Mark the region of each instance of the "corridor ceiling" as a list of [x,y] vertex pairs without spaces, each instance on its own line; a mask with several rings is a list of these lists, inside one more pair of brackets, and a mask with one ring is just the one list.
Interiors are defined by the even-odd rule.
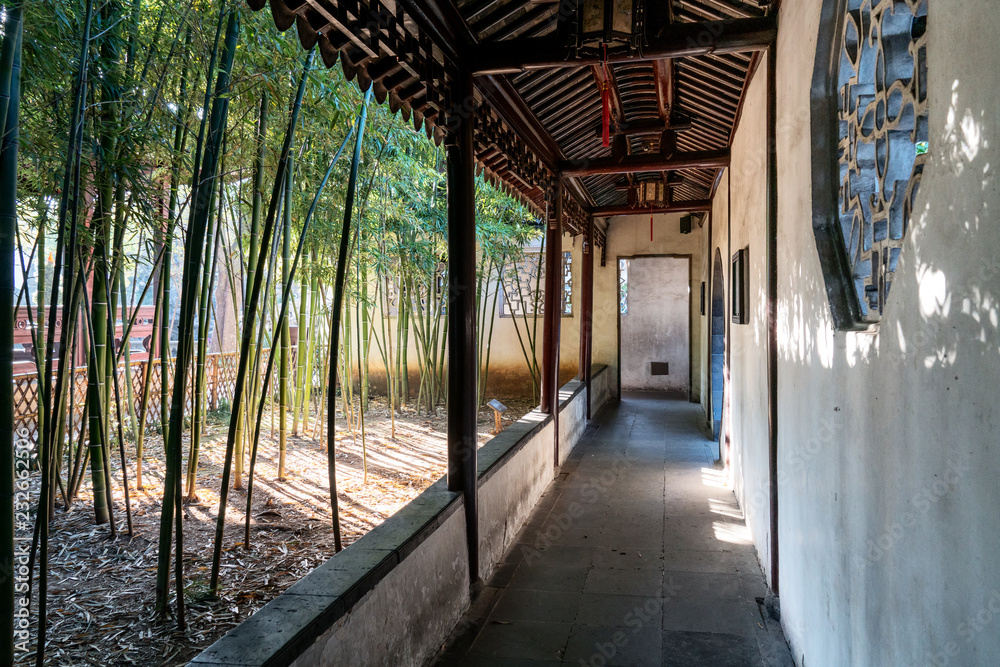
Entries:
[[[724,166],[748,81],[761,52],[775,38],[774,4],[762,0],[638,0],[634,44],[607,50],[576,48],[576,0],[247,0],[252,9],[270,8],[276,26],[283,31],[295,26],[303,48],[316,47],[328,68],[339,62],[349,80],[357,79],[363,91],[374,85],[374,96],[439,142],[445,137],[449,114],[463,113],[468,102],[451,99],[452,84],[463,68],[475,71],[476,158],[488,177],[543,212],[547,186],[556,172],[565,175],[565,225],[572,234],[582,233],[590,216],[606,216],[626,209],[637,182],[665,179],[672,194],[657,210],[704,211]],[[603,147],[602,85],[608,81],[611,147]]]

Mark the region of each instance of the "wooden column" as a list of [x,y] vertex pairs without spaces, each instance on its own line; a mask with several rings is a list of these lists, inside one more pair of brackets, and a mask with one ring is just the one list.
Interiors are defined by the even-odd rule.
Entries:
[[593,240],[594,219],[591,217],[588,222],[587,230],[584,239],[582,257],[582,280],[580,316],[579,373],[580,379],[586,383],[586,417],[589,422],[591,418],[591,386],[593,323],[593,267],[594,263]]
[[541,411],[555,416],[555,430],[554,459],[557,467],[559,458],[558,398],[559,354],[562,301],[562,218],[563,212],[562,197],[563,191],[561,177],[557,176],[552,186],[553,214],[547,222],[546,241],[543,343],[543,351],[541,387]]
[[778,467],[778,281],[777,253],[778,249],[778,186],[777,145],[777,114],[776,45],[772,44],[766,52],[767,66],[767,241],[766,255],[767,267],[766,309],[767,313],[767,391],[769,450],[770,542],[770,577],[771,591],[775,596],[779,595],[779,490]]
[[466,520],[470,583],[475,585],[480,581],[477,498],[477,431],[478,369],[475,302],[476,266],[474,120],[471,101],[473,94],[473,80],[470,72],[463,72],[459,76],[452,93],[455,104],[448,120],[447,172],[448,222],[448,405],[447,428],[448,463],[448,489],[463,494]]

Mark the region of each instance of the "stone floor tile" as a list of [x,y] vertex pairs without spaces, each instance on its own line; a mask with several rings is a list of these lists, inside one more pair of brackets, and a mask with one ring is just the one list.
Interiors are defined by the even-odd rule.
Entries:
[[488,600],[475,602],[478,617],[467,613],[435,665],[641,665],[730,667],[752,665],[790,667],[794,664],[778,623],[765,619],[755,599],[768,591],[740,508],[721,471],[714,464],[719,446],[704,439],[700,407],[685,402],[660,400],[648,395],[626,395],[623,402],[600,414],[557,477],[489,582]]
[[503,622],[491,620],[484,626],[469,652],[466,664],[477,664],[477,657],[530,659],[544,661],[560,661],[563,657],[572,626],[567,623]]

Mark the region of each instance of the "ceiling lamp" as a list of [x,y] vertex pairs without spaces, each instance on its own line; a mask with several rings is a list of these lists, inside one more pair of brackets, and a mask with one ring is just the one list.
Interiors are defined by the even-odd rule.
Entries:
[[655,180],[651,181],[644,181],[638,184],[638,204],[643,207],[660,206],[665,206],[669,200],[667,193],[667,187],[664,181],[660,180]]
[[578,19],[578,49],[601,49],[605,47],[611,50],[623,49],[629,52],[634,47],[637,35],[641,34],[642,0],[580,0]]

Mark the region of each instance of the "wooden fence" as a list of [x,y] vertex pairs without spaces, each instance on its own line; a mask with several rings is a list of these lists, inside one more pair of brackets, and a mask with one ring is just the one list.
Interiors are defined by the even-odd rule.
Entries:
[[[38,437],[39,384],[37,372],[14,375],[14,428],[19,437],[36,441]],[[223,400],[231,400],[235,387],[238,359],[238,352],[208,354],[206,361],[206,397],[208,410],[216,409]],[[135,414],[139,415],[143,383],[147,364],[152,363],[146,421],[147,425],[160,423],[161,359],[131,362],[129,370]],[[72,413],[71,434],[79,435],[88,385],[87,368],[82,366],[73,372]],[[123,419],[128,419],[125,363],[118,366],[119,381],[122,403]],[[190,372],[191,380],[187,393],[187,412],[192,411],[194,372]],[[168,366],[171,376],[175,367],[175,359],[170,359]],[[262,352],[262,365],[267,363],[268,349]],[[112,386],[107,389],[113,394],[114,390]],[[291,358],[295,357],[293,348]],[[294,360],[291,366],[294,370]]]

